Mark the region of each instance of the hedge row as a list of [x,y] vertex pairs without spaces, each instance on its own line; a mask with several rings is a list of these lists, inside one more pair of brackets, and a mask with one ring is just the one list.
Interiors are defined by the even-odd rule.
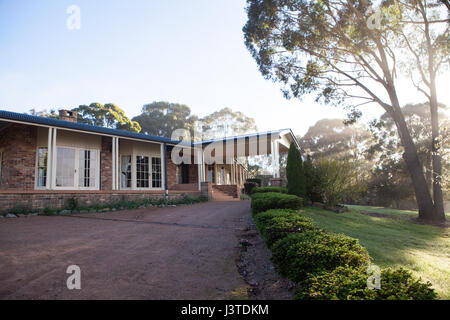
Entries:
[[265,193],[254,193],[252,196],[252,200],[251,204],[252,208],[252,213],[255,214],[266,211],[272,209],[300,209],[303,204],[303,199],[294,195],[290,195],[281,193],[273,192],[267,192]]
[[268,186],[266,187],[257,187],[253,188],[251,192],[252,194],[259,193],[275,192],[280,193],[287,193],[287,188],[274,186]]
[[260,233],[268,247],[272,250],[272,260],[281,275],[297,283],[299,288],[296,293],[296,299],[341,299],[345,300],[364,299],[370,300],[377,299],[433,299],[438,298],[429,282],[423,283],[412,276],[410,272],[400,268],[396,270],[386,269],[381,270],[381,288],[376,290],[368,289],[367,282],[370,276],[367,272],[370,261],[370,257],[366,249],[358,244],[358,240],[342,234],[329,233],[319,229],[311,219],[303,216],[297,211],[301,206],[301,198],[281,193],[263,192],[252,194],[252,209],[255,222]]

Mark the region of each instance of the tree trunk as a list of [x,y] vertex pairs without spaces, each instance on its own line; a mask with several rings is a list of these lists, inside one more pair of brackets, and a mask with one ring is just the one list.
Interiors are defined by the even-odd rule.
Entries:
[[432,134],[432,173],[433,189],[434,211],[434,216],[433,220],[440,221],[445,221],[445,215],[443,202],[442,183],[442,167],[440,151],[438,111],[437,95],[436,94],[435,78],[432,74],[430,85],[430,94],[431,92],[430,101],[431,120]]
[[432,195],[432,187],[433,189],[432,182],[432,154],[431,150],[432,146],[430,144],[430,150],[431,151],[427,152],[426,159],[425,168],[426,172],[425,175],[428,189]]
[[408,170],[410,174],[419,211],[419,219],[427,221],[435,221],[434,208],[433,202],[424,177],[423,168],[418,156],[416,147],[412,139],[402,112],[400,106],[394,87],[392,86],[388,91],[392,105],[392,109],[390,113],[396,125],[404,150],[403,157],[407,165]]

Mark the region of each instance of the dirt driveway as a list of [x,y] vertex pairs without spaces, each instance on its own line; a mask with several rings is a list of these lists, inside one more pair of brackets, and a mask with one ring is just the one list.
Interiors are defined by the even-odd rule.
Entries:
[[[246,285],[236,268],[237,247],[239,231],[250,214],[248,201],[212,202],[185,206],[135,210],[107,213],[52,217],[40,216],[0,220],[0,299],[223,299],[230,298],[245,290]],[[70,275],[66,273],[67,266],[77,264],[81,269],[81,290],[67,290],[66,281]]]

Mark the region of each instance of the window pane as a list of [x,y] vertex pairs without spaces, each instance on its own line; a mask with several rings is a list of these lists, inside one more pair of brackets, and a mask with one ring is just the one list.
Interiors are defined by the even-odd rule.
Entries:
[[137,156],[136,159],[136,187],[141,188],[148,188],[149,186],[149,157],[143,156]]
[[40,187],[44,187],[46,186],[47,172],[47,148],[40,148],[38,149],[37,168],[37,186]]
[[131,188],[131,156],[129,155],[123,155],[121,158],[121,187],[124,188]]
[[155,188],[160,188],[162,185],[161,164],[161,159],[159,158],[153,157],[152,160],[152,187]]
[[78,183],[79,187],[95,187],[96,183],[96,178],[95,180],[96,172],[96,150],[88,150],[80,149],[79,152],[79,162],[78,179]]
[[75,149],[69,148],[59,147],[57,148],[56,181],[56,186],[65,187],[74,187],[75,158]]

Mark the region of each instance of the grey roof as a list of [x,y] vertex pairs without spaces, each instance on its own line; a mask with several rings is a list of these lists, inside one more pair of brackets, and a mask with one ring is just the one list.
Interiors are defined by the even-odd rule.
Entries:
[[[0,110],[0,120],[3,119],[38,124],[48,126],[71,129],[89,132],[93,132],[102,134],[111,135],[157,142],[173,144],[179,144],[180,140],[173,140],[168,138],[132,132],[124,130],[114,129],[74,122],[50,118],[30,115],[29,114],[19,113],[8,111]],[[201,142],[192,143],[192,146],[209,144],[216,141],[224,141],[234,139],[238,139],[247,138],[253,136],[260,136],[279,133],[285,131],[289,131],[298,147],[298,142],[291,129],[281,129],[266,132],[254,133],[237,136],[227,137],[203,141]]]
[[150,135],[115,129],[101,127],[97,126],[74,122],[68,121],[25,114],[7,111],[0,110],[0,119],[14,120],[23,122],[39,124],[43,125],[77,130],[100,133],[110,135],[119,136],[138,139],[158,142],[174,144],[178,144],[179,141],[172,140],[168,138]]

